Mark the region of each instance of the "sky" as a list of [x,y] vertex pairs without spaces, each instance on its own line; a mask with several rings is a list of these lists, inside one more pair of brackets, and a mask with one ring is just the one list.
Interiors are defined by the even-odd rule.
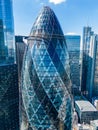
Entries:
[[73,34],[82,35],[84,25],[85,26],[91,26],[93,31],[97,34],[98,34],[98,0],[13,0],[13,7],[14,21],[15,31],[15,35],[26,35],[28,36],[35,20],[39,13],[39,12],[43,6],[48,6],[53,9],[60,23],[62,29],[65,35],[66,34]]

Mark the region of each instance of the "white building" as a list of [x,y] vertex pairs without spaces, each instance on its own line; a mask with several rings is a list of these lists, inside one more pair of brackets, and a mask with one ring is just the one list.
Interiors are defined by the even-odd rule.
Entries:
[[94,106],[88,101],[82,100],[77,100],[79,101],[75,101],[75,108],[78,114],[79,120],[80,123],[84,123],[82,122],[86,123],[90,123],[91,120],[95,120],[98,119],[98,112]]

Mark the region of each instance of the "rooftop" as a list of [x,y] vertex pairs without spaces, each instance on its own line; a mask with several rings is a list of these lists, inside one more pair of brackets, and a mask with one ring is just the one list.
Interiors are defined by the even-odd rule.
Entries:
[[97,111],[95,107],[88,101],[82,100],[77,100],[79,101],[75,101],[75,102],[78,106],[81,111]]
[[91,121],[91,124],[95,124],[98,128],[98,120],[95,120]]

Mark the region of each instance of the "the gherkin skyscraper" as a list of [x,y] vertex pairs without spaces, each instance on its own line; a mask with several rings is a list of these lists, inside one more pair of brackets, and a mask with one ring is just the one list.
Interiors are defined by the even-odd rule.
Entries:
[[31,32],[28,40],[28,44],[24,58],[22,72],[21,82],[22,100],[22,106],[20,106],[22,110],[21,126],[21,130],[71,130],[72,122],[72,114],[71,93],[71,85],[70,78],[69,63],[69,59],[64,36],[59,23],[54,13],[49,7],[45,6],[46,7],[43,7],[36,20],[31,30]]

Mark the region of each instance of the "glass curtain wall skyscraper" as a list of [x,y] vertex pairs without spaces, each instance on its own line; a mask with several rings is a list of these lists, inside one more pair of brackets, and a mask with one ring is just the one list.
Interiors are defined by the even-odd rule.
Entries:
[[13,17],[12,4],[12,0],[0,0],[0,130],[19,130],[19,99],[18,82],[18,75],[17,66],[15,63],[15,49],[14,34]]
[[7,64],[14,63],[15,61],[15,49],[14,34],[14,30],[13,19],[12,4],[12,0],[0,0],[0,64]]
[[98,35],[93,34],[95,35],[91,36],[90,45],[90,50],[89,57],[90,55],[89,61],[90,67],[89,68],[91,72],[90,76],[91,76],[90,80],[88,77],[87,82],[88,80],[87,85],[88,94],[89,98],[96,97],[98,97]]
[[65,37],[66,41],[69,54],[70,67],[71,75],[72,86],[74,94],[78,92],[80,85],[80,61],[79,63],[80,59],[80,36],[78,35],[65,35]]
[[92,34],[93,36],[93,30],[92,32],[91,27],[84,27],[83,30],[83,42],[81,43],[83,43],[81,47],[82,47],[81,51],[82,49],[82,59],[81,72],[80,81],[81,79],[80,85],[81,83],[81,90],[83,94],[89,93],[85,90],[87,90],[86,87],[87,80],[88,70],[90,72],[88,68],[89,64],[89,59],[90,45],[90,41]]
[[[59,23],[53,11],[49,7],[45,6],[46,7],[43,7],[33,26],[28,40],[28,44],[24,58],[22,72],[21,82],[21,86],[23,106],[21,106],[22,110],[21,130],[24,129],[29,130],[72,130],[72,111],[71,90],[70,71],[69,62],[69,58],[65,40],[65,38],[62,31]],[[23,108],[24,105],[24,110]]]
[[98,76],[97,61],[98,57],[97,59],[98,55],[97,57],[98,53],[97,51],[98,45],[97,46],[98,42],[98,36],[93,33],[95,32],[92,32],[91,27],[86,27],[84,28],[83,37],[83,44],[82,48],[83,46],[82,50],[83,48],[82,64],[81,75],[82,73],[81,78],[81,90],[86,97],[91,100],[93,98],[91,97],[98,96],[98,82],[97,84],[98,80],[97,78]]
[[95,55],[94,60],[94,86],[92,90],[93,90],[93,94],[92,95],[93,97],[96,96],[98,97],[98,35],[95,35],[94,37],[94,41],[95,47],[94,48],[95,50],[94,51]]
[[27,45],[26,46],[26,42],[25,42],[28,37],[24,36],[15,36],[15,40],[16,52],[16,60],[18,67],[18,71],[19,79],[20,81],[21,73],[22,65],[23,61],[23,57],[25,52],[25,49]]

